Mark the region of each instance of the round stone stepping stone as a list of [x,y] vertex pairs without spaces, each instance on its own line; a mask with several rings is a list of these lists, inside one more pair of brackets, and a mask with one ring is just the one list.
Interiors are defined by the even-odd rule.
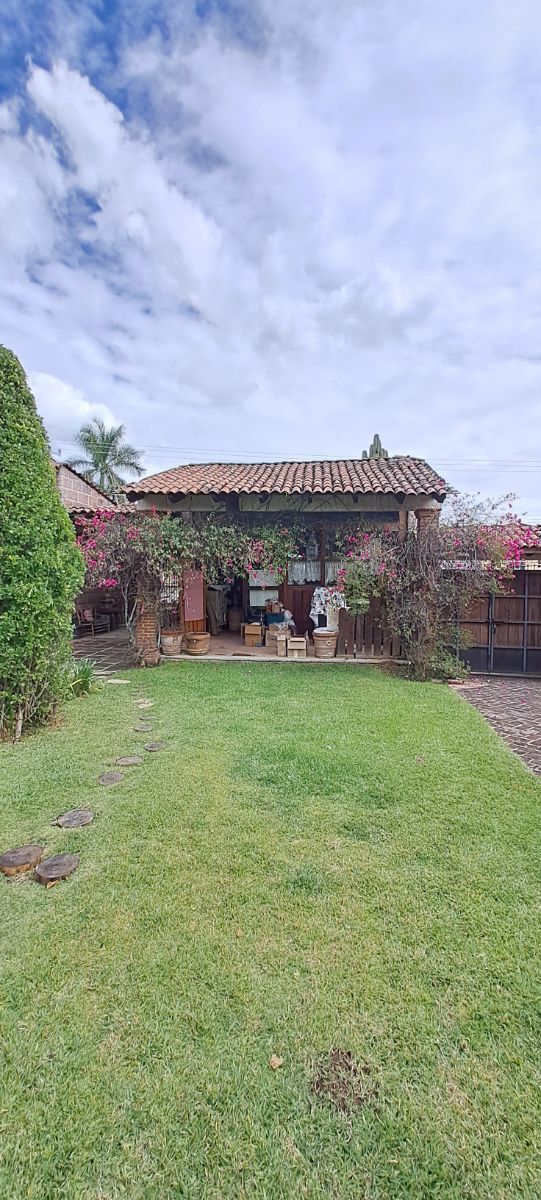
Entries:
[[155,742],[150,742],[144,746],[144,749],[149,752],[156,752],[162,750],[166,745],[162,742],[157,741]]
[[44,847],[36,844],[31,844],[14,848],[3,853],[0,857],[0,871],[6,876],[11,876],[31,870],[41,861],[45,852]]
[[144,699],[137,702],[137,707],[140,709],[148,709],[154,706],[154,702],[148,699]]
[[119,771],[108,771],[99,776],[99,784],[106,786],[112,785],[121,782],[124,777],[123,773]]
[[79,808],[81,809],[70,810],[57,818],[52,824],[68,829],[84,827],[93,821],[93,812],[87,808]]
[[45,886],[50,887],[61,880],[66,878],[74,872],[79,865],[79,856],[71,854],[59,854],[46,859],[36,867],[35,876],[37,881]]
[[117,758],[116,765],[120,767],[127,767],[139,765],[143,764],[143,757],[136,755],[131,756],[125,756]]

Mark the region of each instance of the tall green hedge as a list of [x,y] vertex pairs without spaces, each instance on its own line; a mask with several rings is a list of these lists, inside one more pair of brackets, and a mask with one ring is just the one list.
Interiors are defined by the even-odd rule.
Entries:
[[73,527],[58,493],[47,438],[21,364],[12,352],[0,345],[0,736],[20,737],[23,728],[47,722],[65,692],[70,654],[71,619],[74,599],[85,577],[82,557],[76,545]]

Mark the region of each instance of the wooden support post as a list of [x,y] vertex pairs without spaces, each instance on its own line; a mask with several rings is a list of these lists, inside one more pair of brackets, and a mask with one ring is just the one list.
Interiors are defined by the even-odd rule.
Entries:
[[325,575],[326,549],[325,527],[324,523],[320,527],[320,582],[324,587],[326,582]]

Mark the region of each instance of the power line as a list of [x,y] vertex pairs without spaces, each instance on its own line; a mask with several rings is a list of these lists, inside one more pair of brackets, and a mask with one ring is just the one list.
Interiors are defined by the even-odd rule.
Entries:
[[[147,445],[134,447],[140,453],[161,457],[166,456],[170,459],[173,454],[183,457],[194,454],[199,455],[204,454],[213,455],[222,462],[236,462],[240,465],[246,461],[248,455],[257,456],[257,461],[264,461],[272,455],[276,461],[303,461],[296,458],[289,459],[284,456],[282,451],[247,449],[240,451],[236,451],[203,447],[186,447]],[[438,468],[474,472],[486,471],[493,472],[507,470],[520,474],[536,474],[541,472],[541,460],[516,460],[510,459],[502,460],[476,459],[452,460],[437,458]],[[53,438],[56,447],[71,450],[77,447],[75,443]],[[330,461],[329,456],[321,453],[307,452],[307,458],[316,461]],[[333,455],[331,460],[349,459],[351,455]]]
[[[259,448],[255,449],[247,447],[240,451],[221,448],[198,446],[178,446],[171,444],[165,445],[148,443],[135,448],[141,453],[156,452],[185,454],[190,453],[203,453],[223,455],[231,455],[235,457],[250,454],[283,454],[281,450],[270,449],[264,452]],[[493,459],[485,457],[475,458],[438,458],[438,463],[443,466],[463,467],[469,465],[473,467],[484,466],[490,469],[501,467],[536,469],[541,468],[541,460],[515,459],[508,458],[498,459]],[[78,447],[76,442],[61,438],[56,438],[57,444],[66,447]],[[328,454],[308,451],[309,456],[314,459],[329,460]],[[348,455],[333,455],[331,459],[336,460],[352,458]],[[409,457],[404,454],[397,457]],[[296,461],[295,459],[287,460],[283,461]]]

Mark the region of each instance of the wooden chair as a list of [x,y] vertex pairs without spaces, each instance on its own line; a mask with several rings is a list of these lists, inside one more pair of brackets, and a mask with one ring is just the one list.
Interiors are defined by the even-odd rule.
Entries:
[[97,633],[110,632],[110,617],[105,614],[97,614],[93,608],[76,609],[76,630],[79,636],[86,636],[84,631],[89,632],[93,637]]

